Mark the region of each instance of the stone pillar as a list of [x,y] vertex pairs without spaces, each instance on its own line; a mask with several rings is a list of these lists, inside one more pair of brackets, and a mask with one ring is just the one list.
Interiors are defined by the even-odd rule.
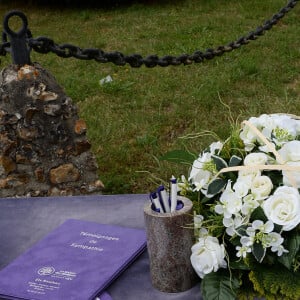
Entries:
[[19,68],[15,64],[2,70],[0,76],[0,197],[33,196],[76,195],[94,193],[99,193],[104,186],[97,176],[98,166],[95,158],[90,150],[91,146],[86,136],[87,127],[85,121],[79,118],[77,108],[56,82],[55,78],[38,64],[24,66]]

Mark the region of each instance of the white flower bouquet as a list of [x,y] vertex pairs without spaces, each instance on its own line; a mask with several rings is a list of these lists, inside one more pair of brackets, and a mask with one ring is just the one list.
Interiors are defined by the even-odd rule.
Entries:
[[180,193],[194,200],[194,227],[196,239],[192,248],[191,263],[201,279],[202,297],[206,299],[250,299],[254,297],[263,297],[267,299],[300,299],[300,193],[300,120],[290,115],[273,114],[253,117],[243,122],[241,127],[235,129],[226,141],[213,143],[193,161],[188,178],[182,176],[178,183]]

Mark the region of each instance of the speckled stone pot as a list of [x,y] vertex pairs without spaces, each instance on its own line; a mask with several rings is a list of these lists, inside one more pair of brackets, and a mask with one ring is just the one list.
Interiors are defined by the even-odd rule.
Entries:
[[183,202],[183,208],[171,213],[159,213],[153,210],[150,203],[147,203],[144,208],[144,214],[147,237],[147,245],[150,263],[150,270],[152,285],[157,289],[163,292],[167,292],[171,293],[182,292],[191,288],[197,282],[197,277],[190,263],[191,248],[193,244],[193,231],[191,227],[193,220],[192,202],[188,198],[178,196],[178,200]]

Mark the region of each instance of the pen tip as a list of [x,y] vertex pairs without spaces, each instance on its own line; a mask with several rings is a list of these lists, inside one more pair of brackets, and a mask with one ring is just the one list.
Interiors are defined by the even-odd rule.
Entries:
[[150,195],[150,199],[154,199],[157,198],[157,193],[155,192],[151,192]]
[[162,185],[160,185],[157,190],[158,192],[161,191],[165,190],[165,187]]
[[177,183],[177,180],[173,175],[170,181],[172,181],[170,182],[174,184]]

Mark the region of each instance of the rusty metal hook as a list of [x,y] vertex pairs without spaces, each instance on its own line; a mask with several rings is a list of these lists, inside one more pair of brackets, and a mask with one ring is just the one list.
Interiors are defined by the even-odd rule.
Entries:
[[[10,42],[10,46],[11,46],[9,50],[11,53],[13,63],[19,65],[31,64],[30,57],[30,50],[27,39],[30,32],[28,28],[28,22],[27,18],[23,12],[15,10],[9,12],[5,15],[3,23],[4,33],[4,38],[6,38],[6,34],[9,38]],[[12,30],[9,26],[9,19],[15,16],[20,17],[23,23],[21,28],[16,32]]]

